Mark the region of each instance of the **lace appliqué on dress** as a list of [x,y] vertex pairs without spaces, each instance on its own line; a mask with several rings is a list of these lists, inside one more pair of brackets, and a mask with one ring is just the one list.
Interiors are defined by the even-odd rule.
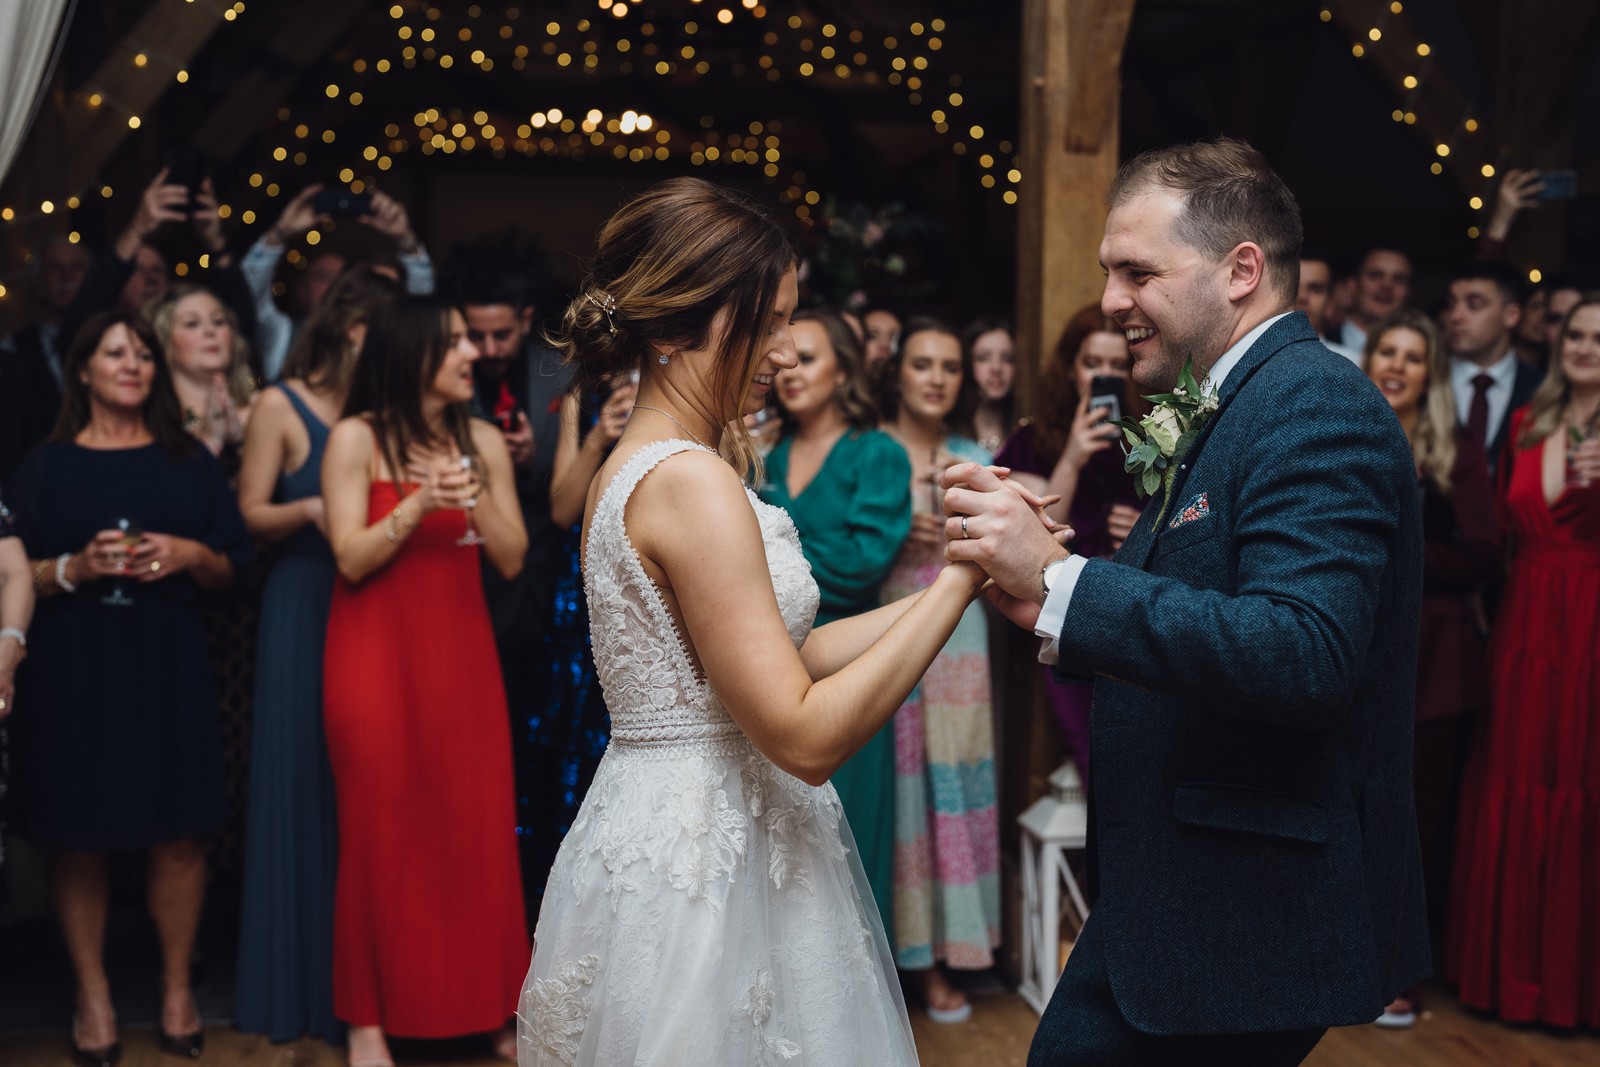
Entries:
[[522,1041],[531,1046],[535,1052],[567,1066],[576,1062],[582,1036],[590,1011],[589,989],[599,973],[600,961],[595,955],[587,955],[575,961],[564,961],[553,978],[533,981],[523,993],[523,1010],[517,1015],[524,1023]]
[[773,1014],[775,997],[773,992],[771,974],[763,969],[758,971],[752,984],[736,1007],[736,1014],[748,1017],[756,1032],[756,1044],[760,1057],[756,1062],[764,1066],[780,1064],[801,1055],[802,1050],[800,1046],[787,1038],[771,1036],[765,1032]]

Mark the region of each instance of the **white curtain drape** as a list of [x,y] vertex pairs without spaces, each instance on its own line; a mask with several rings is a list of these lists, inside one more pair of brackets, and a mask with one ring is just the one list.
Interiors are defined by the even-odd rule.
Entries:
[[72,0],[0,0],[0,103],[0,180],[4,179],[21,148],[37,109],[37,101],[57,46],[57,34],[66,32],[62,17]]

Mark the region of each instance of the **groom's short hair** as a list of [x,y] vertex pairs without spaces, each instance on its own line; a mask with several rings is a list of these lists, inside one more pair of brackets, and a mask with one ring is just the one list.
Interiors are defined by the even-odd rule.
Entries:
[[1121,166],[1107,193],[1108,204],[1114,208],[1130,197],[1157,188],[1181,195],[1186,206],[1177,224],[1177,236],[1187,244],[1220,260],[1241,242],[1252,241],[1262,248],[1270,273],[1269,282],[1278,295],[1292,304],[1297,296],[1300,252],[1303,239],[1301,213],[1292,193],[1260,152],[1245,142],[1227,137],[1146,151]]

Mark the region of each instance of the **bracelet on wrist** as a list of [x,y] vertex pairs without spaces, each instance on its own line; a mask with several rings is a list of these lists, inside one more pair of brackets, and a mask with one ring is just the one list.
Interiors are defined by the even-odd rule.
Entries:
[[402,513],[403,501],[390,514],[387,521],[386,537],[391,543],[400,541],[400,531],[404,529],[408,530],[417,528],[418,523],[406,521]]
[[10,638],[16,641],[21,648],[26,649],[27,643],[26,632],[17,627],[4,627],[0,629],[0,639]]
[[66,575],[66,567],[71,557],[71,553],[62,553],[56,560],[54,574],[55,580],[58,587],[69,594],[77,592],[77,585],[69,580]]

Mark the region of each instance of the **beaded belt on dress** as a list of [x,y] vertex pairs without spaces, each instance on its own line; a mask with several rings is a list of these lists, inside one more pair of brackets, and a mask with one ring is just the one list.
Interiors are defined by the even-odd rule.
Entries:
[[705,711],[685,708],[652,708],[646,711],[613,711],[611,737],[612,744],[631,747],[681,746],[744,739],[743,733],[731,719],[724,717],[708,721]]

